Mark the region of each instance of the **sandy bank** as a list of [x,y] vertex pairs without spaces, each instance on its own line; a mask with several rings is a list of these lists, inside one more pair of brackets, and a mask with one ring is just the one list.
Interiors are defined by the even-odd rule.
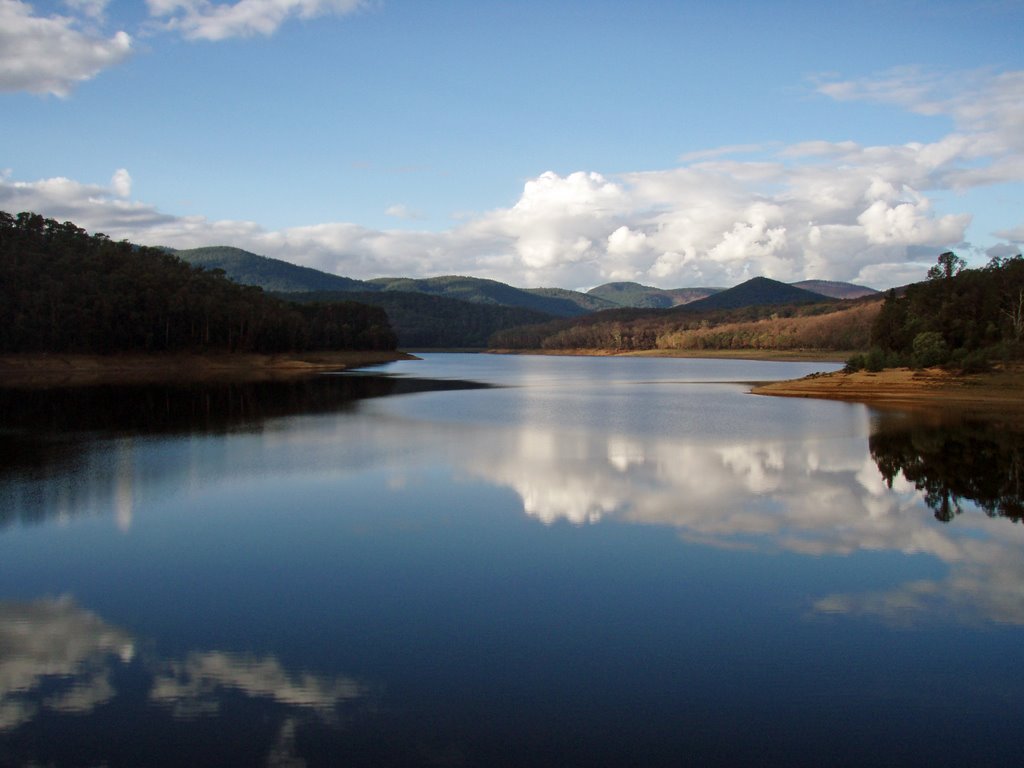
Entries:
[[960,375],[937,369],[915,370],[904,368],[887,370],[876,373],[869,372],[816,374],[797,380],[774,382],[754,387],[751,391],[756,394],[792,397],[808,397],[860,402],[879,407],[917,410],[943,408],[1024,418],[1024,366],[984,374]]
[[33,354],[0,356],[0,386],[22,387],[39,386],[44,387],[123,383],[158,383],[224,380],[249,381],[295,377],[317,372],[342,370],[414,358],[402,352],[343,351],[283,354],[137,354],[115,355]]

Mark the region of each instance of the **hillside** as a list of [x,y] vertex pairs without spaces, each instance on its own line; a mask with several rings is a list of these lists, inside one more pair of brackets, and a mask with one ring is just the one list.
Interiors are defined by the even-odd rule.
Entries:
[[343,291],[350,290],[373,290],[360,281],[293,264],[282,260],[262,256],[237,248],[225,246],[215,246],[183,250],[166,249],[188,263],[208,269],[222,269],[229,279],[237,283],[256,286],[272,292]]
[[104,235],[90,235],[70,222],[60,223],[32,213],[8,214],[0,211],[0,352],[26,353],[225,352],[331,351],[357,349],[394,350],[395,338],[384,311],[354,302],[301,307],[267,296],[260,289],[231,282],[222,273],[200,269],[164,251],[111,240]]
[[567,289],[557,288],[530,288],[525,291],[540,296],[557,299],[571,301],[587,312],[592,312],[615,308],[618,305],[601,297]]
[[722,290],[721,288],[693,288],[663,289],[632,282],[611,282],[589,289],[587,295],[602,299],[615,306],[639,308],[668,308],[689,303],[712,295]]
[[819,280],[805,280],[791,283],[792,286],[833,298],[842,299],[855,299],[880,294],[874,289],[846,282]]
[[374,292],[320,292],[278,295],[299,302],[328,302],[350,299],[383,309],[388,316],[401,348],[485,348],[492,334],[513,327],[541,323],[551,320],[553,316],[523,308],[471,302],[434,295],[387,290]]
[[386,291],[399,291],[405,293],[420,293],[439,296],[474,303],[499,305],[527,309],[560,317],[572,317],[581,315],[587,312],[578,302],[565,298],[540,294],[521,289],[493,280],[462,276],[443,276],[430,278],[379,278],[367,281],[368,287]]
[[764,277],[755,277],[739,285],[685,305],[687,310],[701,312],[714,310],[733,309],[748,307],[794,304],[804,304],[830,300],[829,297]]

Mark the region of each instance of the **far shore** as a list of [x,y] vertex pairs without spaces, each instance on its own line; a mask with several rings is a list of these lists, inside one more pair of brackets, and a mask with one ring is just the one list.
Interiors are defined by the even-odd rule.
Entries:
[[117,384],[183,383],[205,381],[252,381],[293,378],[319,372],[339,371],[416,358],[404,352],[352,351],[267,354],[229,353],[192,354],[178,353],[92,355],[51,353],[45,354],[14,354],[0,355],[0,386],[17,387],[41,387]]
[[487,349],[487,353],[496,354],[561,356],[640,357],[699,359],[730,359],[787,362],[826,362],[843,363],[856,352],[850,351],[792,350],[726,349],[664,349],[625,351],[602,349],[551,350],[547,349],[521,350]]

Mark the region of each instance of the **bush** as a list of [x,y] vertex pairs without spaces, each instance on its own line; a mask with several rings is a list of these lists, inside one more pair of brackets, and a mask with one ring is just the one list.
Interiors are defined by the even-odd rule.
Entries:
[[991,365],[987,353],[983,350],[977,350],[966,355],[960,363],[960,368],[963,373],[971,374],[972,373],[983,373],[991,370]]
[[845,363],[844,372],[851,373],[859,371],[865,368],[866,364],[865,355],[861,354],[857,354],[850,357]]
[[946,363],[950,357],[949,349],[940,332],[928,331],[916,334],[913,343],[913,362],[916,367],[926,368]]
[[887,367],[887,356],[885,352],[877,347],[873,347],[867,354],[864,361],[864,366],[867,371],[872,372],[878,372]]

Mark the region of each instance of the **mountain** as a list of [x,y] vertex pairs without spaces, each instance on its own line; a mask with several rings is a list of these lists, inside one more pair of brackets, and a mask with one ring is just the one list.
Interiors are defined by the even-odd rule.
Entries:
[[833,298],[844,299],[854,299],[881,293],[874,289],[846,282],[819,280],[805,280],[790,284],[796,287]]
[[166,249],[183,260],[209,270],[222,268],[228,278],[237,283],[259,286],[267,291],[286,292],[373,290],[370,286],[360,281],[293,264],[288,262],[258,255],[238,248],[223,246],[216,246],[182,250]]
[[685,304],[702,299],[721,291],[721,288],[694,288],[662,289],[633,282],[611,282],[588,290],[587,295],[603,299],[616,306],[623,307],[652,308],[668,308]]
[[756,277],[734,287],[685,305],[687,311],[707,311],[759,306],[809,303],[825,301],[833,301],[830,297],[763,277]]
[[368,287],[384,291],[396,291],[434,295],[475,303],[499,305],[527,309],[560,317],[578,316],[588,312],[577,301],[562,297],[545,295],[521,289],[493,280],[462,276],[443,276],[423,279],[403,278],[379,278],[367,281]]

